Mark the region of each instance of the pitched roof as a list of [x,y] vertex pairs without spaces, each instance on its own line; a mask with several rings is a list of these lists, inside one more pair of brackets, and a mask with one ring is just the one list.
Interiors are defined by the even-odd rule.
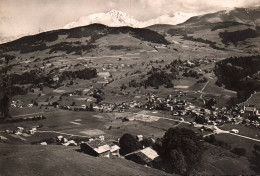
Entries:
[[149,158],[153,160],[157,157],[159,156],[156,151],[152,149],[149,147],[146,148],[140,151],[142,153],[148,157]]
[[245,107],[245,111],[248,111],[253,112],[257,109],[254,107]]
[[133,152],[126,155],[124,156],[127,157],[131,155],[135,155],[137,156],[147,163],[149,163],[159,156],[156,151],[149,147],[147,147],[147,148]]
[[110,150],[110,146],[105,143],[104,141],[98,140],[92,140],[94,141],[89,141],[85,143],[90,146],[93,150],[97,152],[98,154],[103,153]]
[[113,152],[120,149],[121,148],[117,145],[112,143],[108,144],[105,142],[101,140],[94,140],[86,142],[87,145],[90,146],[93,150],[99,154],[109,151]]
[[110,151],[110,149],[109,145],[106,144],[106,145],[101,146],[97,148],[94,148],[95,151],[99,154],[109,151]]
[[119,146],[114,144],[110,144],[110,151],[113,152],[114,152],[120,149],[120,147]]

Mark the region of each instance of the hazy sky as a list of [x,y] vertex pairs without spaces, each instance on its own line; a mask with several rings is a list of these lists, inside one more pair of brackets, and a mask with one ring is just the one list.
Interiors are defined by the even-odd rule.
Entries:
[[171,15],[175,12],[190,12],[200,14],[221,10],[234,7],[243,7],[260,5],[260,0],[0,0],[0,35],[9,36],[21,34],[26,34],[38,31],[40,29],[45,31],[54,29],[61,28],[66,24],[72,21],[76,21],[80,17],[89,15],[93,13],[110,11],[112,9],[124,11],[139,20],[145,20],[157,17],[161,15],[167,14]]

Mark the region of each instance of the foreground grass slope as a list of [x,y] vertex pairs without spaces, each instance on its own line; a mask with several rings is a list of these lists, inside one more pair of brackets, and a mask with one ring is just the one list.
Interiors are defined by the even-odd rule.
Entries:
[[11,145],[1,144],[0,147],[1,152],[0,157],[0,167],[1,173],[0,175],[11,176],[25,175],[29,176],[36,175],[40,176],[41,175],[64,175],[62,176],[71,175],[86,175],[90,176],[107,175],[138,175],[142,176],[155,175],[167,175],[166,173],[140,165],[134,163],[127,160],[121,159],[115,158],[117,159],[96,158],[77,151],[78,148],[70,147],[57,146],[53,146]]

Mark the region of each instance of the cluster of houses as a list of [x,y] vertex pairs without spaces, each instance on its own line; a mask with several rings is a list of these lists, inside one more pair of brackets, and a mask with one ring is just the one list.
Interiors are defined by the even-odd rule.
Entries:
[[205,59],[207,58],[202,59],[198,58],[196,59],[192,58],[194,59],[182,60],[181,61],[183,66],[189,67],[191,68],[199,66],[202,64],[209,64],[213,62],[217,62],[216,61],[215,59],[209,59],[211,58]]
[[[80,145],[81,151],[89,155],[97,157],[107,157],[109,158],[115,156],[120,157],[119,151],[120,149],[118,142],[105,141],[104,138],[99,138],[95,139],[90,139],[90,140],[86,142],[82,142]],[[126,154],[124,157],[125,159],[130,160],[139,164],[150,166],[151,166],[153,161],[159,156],[155,150],[150,147],[143,147],[145,148]],[[138,141],[142,141],[143,140],[143,136],[141,135],[137,135],[136,137]]]
[[37,130],[38,125],[37,127],[33,127],[30,129],[26,129],[22,127],[16,127],[16,129],[12,130],[5,130],[5,133],[19,135],[26,133],[27,134],[35,134]]
[[[118,142],[118,141],[105,140],[105,136],[100,136],[96,138],[88,138],[87,140],[75,142],[75,140],[69,140],[61,135],[56,137],[56,144],[58,145],[69,146],[80,146],[81,151],[89,155],[97,157],[105,157],[109,158],[114,157],[122,157],[119,153],[120,148]],[[124,158],[143,165],[151,166],[152,162],[159,156],[155,150],[154,150],[150,147],[143,147],[145,148],[126,154]],[[13,133],[17,135],[19,135],[25,132],[29,134],[33,134],[36,132],[37,128],[35,127],[30,130],[26,130],[22,127],[18,127],[13,131],[6,130],[6,133]],[[48,145],[48,141],[43,140],[38,144],[41,145]],[[136,137],[138,141],[142,141],[143,140],[143,136],[141,135],[137,135]]]
[[[172,98],[171,95],[168,95],[167,98],[160,98],[157,96],[152,94],[147,97],[147,102],[139,107],[150,110],[164,110],[169,111],[175,116],[180,116],[189,115],[195,119],[197,117],[201,117],[203,123],[213,125],[219,125],[225,123],[244,124],[248,126],[252,126],[260,128],[260,114],[258,109],[254,106],[250,105],[239,107],[234,107],[228,110],[226,107],[220,108],[213,106],[210,109],[206,108],[197,107],[190,103],[180,98]],[[181,91],[178,95],[182,95]],[[254,116],[254,119],[250,118],[250,117]]]
[[192,112],[192,116],[196,118],[198,116],[203,118],[204,123],[218,125],[225,123],[241,124],[245,124],[247,126],[252,126],[258,128],[260,128],[260,115],[256,107],[252,106],[244,106],[240,107],[236,106],[238,107],[234,107],[231,109],[227,109],[226,107],[220,108],[216,108],[209,110],[210,109],[205,109],[203,108],[196,112]]
[[93,106],[93,110],[96,112],[123,112],[128,109],[131,108],[137,107],[139,104],[139,102],[135,101],[129,101],[131,102],[126,102],[110,104],[109,103],[105,104],[95,104],[97,105]]
[[73,140],[69,140],[66,138],[60,135],[61,136],[57,136],[56,139],[57,144],[63,145],[66,146],[77,146],[77,143]]
[[112,156],[120,156],[119,153],[119,151],[120,147],[116,144],[112,142],[108,142],[103,140],[104,139],[93,139],[86,142],[81,143],[80,146],[80,147],[83,152],[92,156],[101,157],[108,157],[108,158]]
[[128,102],[116,103],[111,103],[93,104],[93,102],[91,106],[91,103],[85,104],[80,105],[82,106],[72,106],[74,107],[68,106],[61,106],[58,108],[66,110],[83,111],[91,111],[103,113],[119,112],[123,112],[128,109],[131,108],[137,107],[139,106],[139,102],[135,101]]
[[[13,108],[22,108],[26,106],[25,104],[24,106],[24,103],[20,100],[13,100],[12,102],[11,100],[10,106]],[[33,108],[34,104],[30,103],[28,105],[27,103],[27,107],[31,108],[32,106]]]
[[174,116],[175,115],[185,115],[189,109],[196,108],[193,105],[185,100],[181,99],[172,98],[171,94],[166,97],[168,98],[159,98],[158,96],[151,94],[146,98],[147,102],[143,105],[141,107],[145,109],[152,110],[167,110],[172,112]]
[[11,101],[11,102],[10,106],[16,108],[22,108],[23,106],[23,102],[20,100],[15,100]]

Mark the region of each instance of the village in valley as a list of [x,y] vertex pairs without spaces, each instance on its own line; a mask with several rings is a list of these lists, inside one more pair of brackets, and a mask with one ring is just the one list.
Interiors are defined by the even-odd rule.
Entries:
[[[189,20],[187,24],[163,26],[157,25],[144,28],[120,27],[111,27],[101,24],[92,24],[75,28],[51,31],[24,37],[14,41],[0,45],[1,101],[0,144],[0,162],[8,167],[0,167],[0,175],[10,175],[9,166],[22,175],[48,175],[48,168],[56,175],[72,175],[75,171],[79,175],[113,175],[200,175],[250,175],[259,174],[260,130],[260,86],[259,79],[260,71],[259,38],[260,34],[259,27],[245,24],[213,23],[207,25]],[[256,36],[234,41],[227,37],[221,37],[227,34],[237,36],[236,30],[244,34],[249,29],[256,32]],[[35,167],[31,171],[23,170],[23,164],[28,162],[29,167]],[[50,162],[56,169],[48,165],[46,161]],[[13,168],[11,162],[20,167]]]

